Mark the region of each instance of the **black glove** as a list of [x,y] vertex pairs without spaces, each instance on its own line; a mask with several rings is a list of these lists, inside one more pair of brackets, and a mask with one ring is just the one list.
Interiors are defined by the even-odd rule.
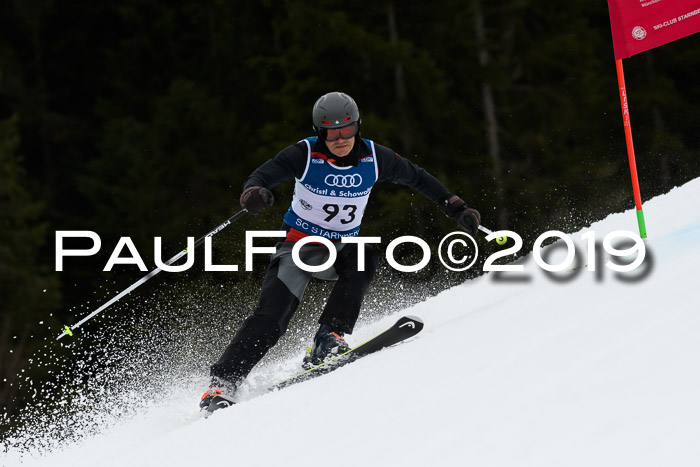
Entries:
[[266,208],[272,206],[274,199],[272,192],[266,188],[258,186],[253,186],[244,190],[240,198],[240,204],[242,208],[247,210],[250,214],[256,214]]
[[480,214],[477,210],[467,207],[466,203],[459,197],[455,195],[450,195],[441,202],[440,206],[443,212],[449,217],[456,219],[459,226],[472,236],[476,236],[481,220]]

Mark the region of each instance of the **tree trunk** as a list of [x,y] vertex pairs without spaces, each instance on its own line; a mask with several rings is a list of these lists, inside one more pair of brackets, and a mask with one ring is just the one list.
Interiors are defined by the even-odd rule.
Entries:
[[[400,132],[402,151],[407,154],[411,154],[413,150],[413,146],[406,106],[407,94],[403,67],[400,58],[397,58],[394,63],[394,80],[396,103],[396,107],[401,127]],[[389,34],[389,40],[391,45],[397,48],[399,41],[395,10],[393,2],[387,3],[387,15]]]
[[[500,152],[499,127],[496,106],[491,86],[486,77],[483,77],[481,85],[482,93],[482,101],[486,130],[488,153],[491,160],[492,169],[495,185],[494,202],[497,211],[496,224],[492,229],[507,228],[508,216],[504,201],[504,186],[502,176],[502,162]],[[479,64],[482,70],[488,66],[490,59],[487,47],[483,13],[480,6],[480,0],[473,0],[475,16],[475,31],[478,48],[478,56]]]
[[[664,121],[658,104],[655,101],[652,105],[652,111],[654,126],[654,134],[652,137],[652,146],[659,151],[657,156],[659,161],[659,170],[662,186],[670,186],[672,182],[670,170],[670,154],[667,153],[672,150],[673,145],[669,144],[670,135],[666,134]],[[647,59],[646,64],[652,89],[656,89],[656,77],[653,51],[649,51],[645,54]]]
[[[401,140],[401,147],[400,151],[411,156],[414,150],[407,111],[407,95],[404,71],[400,56],[397,56],[394,62],[394,81],[396,104],[395,106],[398,116],[397,120],[400,125],[399,135]],[[399,37],[395,10],[393,1],[389,1],[387,5],[386,10],[389,34],[389,41],[392,47],[398,52],[399,41]],[[414,212],[415,218],[414,231],[417,235],[421,236],[425,235],[427,222],[423,213],[419,209],[418,212]]]

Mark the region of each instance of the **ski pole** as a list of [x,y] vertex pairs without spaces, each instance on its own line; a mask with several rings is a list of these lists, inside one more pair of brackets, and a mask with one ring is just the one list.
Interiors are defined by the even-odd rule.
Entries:
[[[478,229],[482,231],[488,235],[494,234],[494,232],[487,228],[482,225],[479,225]],[[500,245],[502,245],[506,243],[507,239],[508,238],[504,236],[496,238],[496,242]]]
[[[99,313],[104,310],[163,270],[156,268],[145,276],[95,310],[78,322],[70,327],[66,325],[62,333],[57,337],[57,341],[66,335],[72,336],[72,331],[76,329]],[[204,242],[206,238],[211,237],[225,228],[248,212],[245,208],[235,214],[220,225],[199,239],[194,243],[194,247],[196,247]],[[186,248],[168,260],[165,264],[169,266],[188,253]]]

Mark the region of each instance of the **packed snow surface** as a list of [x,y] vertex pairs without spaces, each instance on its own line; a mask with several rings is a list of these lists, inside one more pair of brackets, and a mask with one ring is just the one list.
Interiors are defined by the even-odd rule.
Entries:
[[[649,233],[643,265],[633,273],[615,273],[604,264],[611,258],[603,250],[603,238],[615,230],[637,231],[634,211],[615,214],[569,236],[576,242],[579,268],[547,276],[529,254],[523,261],[524,272],[485,275],[444,292],[399,313],[356,330],[347,340],[355,345],[392,324],[401,313],[421,317],[426,328],[413,339],[319,378],[276,392],[266,393],[267,385],[294,372],[301,355],[290,356],[289,363],[255,369],[241,402],[204,420],[198,414],[197,405],[202,388],[192,384],[168,390],[172,400],[157,402],[142,413],[107,424],[102,433],[40,455],[22,456],[14,450],[0,456],[5,465],[78,466],[299,466],[322,465],[375,466],[473,465],[478,466],[700,466],[700,314],[697,267],[700,256],[700,178],[645,203],[644,210]],[[584,233],[595,232],[600,254],[592,272]],[[567,250],[558,241],[546,259],[551,265],[562,261]]]

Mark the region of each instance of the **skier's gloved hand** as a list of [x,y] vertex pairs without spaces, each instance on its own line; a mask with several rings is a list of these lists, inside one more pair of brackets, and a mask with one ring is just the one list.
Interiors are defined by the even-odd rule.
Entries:
[[271,191],[266,188],[258,186],[253,186],[245,189],[240,198],[240,204],[242,208],[247,210],[250,214],[256,214],[272,205],[274,201],[274,197]]
[[450,195],[444,199],[440,205],[443,212],[449,217],[456,219],[459,226],[471,235],[476,236],[481,220],[480,214],[477,210],[468,207],[464,201],[456,195]]
[[466,208],[460,216],[457,221],[460,227],[472,236],[476,236],[481,221],[479,212],[472,208]]

